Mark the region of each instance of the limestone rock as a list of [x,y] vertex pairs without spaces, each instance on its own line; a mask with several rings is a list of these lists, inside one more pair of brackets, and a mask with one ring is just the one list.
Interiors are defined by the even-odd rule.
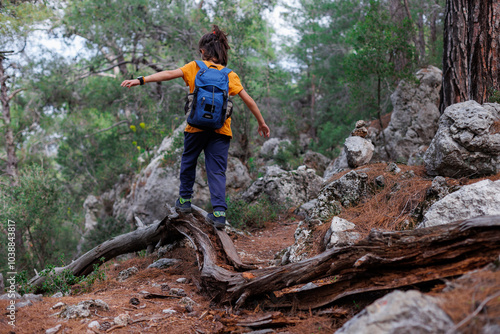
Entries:
[[226,183],[227,187],[236,190],[248,187],[251,183],[252,179],[246,166],[237,158],[229,156],[228,159],[228,163],[226,173]]
[[323,155],[317,152],[309,151],[307,151],[304,155],[303,160],[303,164],[308,168],[314,169],[318,175],[323,175],[324,172],[330,162],[330,159]]
[[317,198],[317,201],[310,214],[311,218],[325,219],[326,218],[340,213],[342,206],[346,207],[354,205],[359,202],[360,199],[366,195],[368,175],[361,172],[351,171],[343,176],[339,179],[334,181],[322,188]]
[[104,310],[109,310],[109,306],[103,301],[99,299],[94,300],[88,300],[79,302],[77,305],[66,306],[63,310],[59,315],[59,317],[68,319],[89,317],[91,314],[91,308],[94,308]]
[[267,195],[272,203],[277,203],[286,204],[290,206],[296,206],[308,201],[316,196],[323,183],[322,178],[317,175],[313,169],[308,169],[304,166],[300,166],[296,171],[285,171],[277,167],[269,167],[265,175],[254,182],[241,196],[246,202],[250,203],[261,197],[259,196]]
[[374,150],[374,146],[370,141],[358,136],[351,136],[346,139],[344,145],[344,149],[349,167],[354,168],[364,165],[369,163],[373,155]]
[[442,309],[437,306],[437,299],[427,296],[415,290],[406,291],[406,292],[396,290],[374,302],[343,325],[335,334],[356,334],[360,333],[381,334],[437,334],[444,333],[453,328],[454,323]]
[[439,120],[439,129],[424,156],[425,167],[429,175],[437,175],[453,177],[476,177],[498,173],[500,169],[500,134],[495,129],[494,123],[500,121],[500,105],[495,103],[486,103],[482,106],[473,100],[448,106]]
[[273,157],[278,153],[280,149],[282,149],[291,144],[290,140],[286,139],[270,138],[263,144],[260,150],[260,155],[266,157]]
[[368,132],[367,128],[366,127],[367,124],[366,123],[364,120],[360,120],[356,122],[355,129],[351,132],[351,136],[358,136],[364,138],[367,136]]
[[121,314],[116,317],[115,317],[113,321],[114,321],[115,325],[120,326],[124,326],[128,325],[129,320],[131,319],[129,314]]
[[350,169],[347,158],[347,154],[346,154],[345,150],[342,150],[339,156],[327,166],[323,175],[324,180],[327,181],[334,175],[346,170]]
[[279,262],[277,264],[284,265],[290,263],[295,263],[305,259],[309,257],[309,252],[307,251],[311,249],[310,244],[311,246],[312,241],[313,233],[313,228],[312,224],[303,221],[299,223],[297,228],[294,234],[294,243],[290,246],[285,249],[276,256]]
[[462,188],[446,196],[432,205],[424,216],[422,223],[418,225],[418,228],[434,226],[484,215],[500,215],[500,181],[483,180],[470,185],[463,186]]
[[135,274],[139,271],[137,267],[134,266],[124,270],[119,273],[117,278],[119,282],[125,281],[127,279],[131,276]]
[[[369,137],[375,146],[373,159],[385,161],[407,161],[419,151],[420,147],[429,145],[438,128],[438,121],[440,116],[439,107],[439,95],[442,78],[442,71],[435,67],[429,66],[420,70],[416,74],[416,81],[402,80],[391,97],[393,108],[389,125],[383,130],[373,127],[368,128]],[[419,159],[412,159],[411,163],[420,163]]]
[[163,258],[162,258],[149,265],[148,268],[155,268],[164,269],[172,266],[180,262],[181,261],[177,259]]
[[331,225],[324,237],[324,243],[327,249],[335,247],[342,247],[350,245],[353,245],[356,241],[360,239],[360,235],[356,232],[350,231],[356,227],[353,223],[339,217],[334,217],[332,220]]

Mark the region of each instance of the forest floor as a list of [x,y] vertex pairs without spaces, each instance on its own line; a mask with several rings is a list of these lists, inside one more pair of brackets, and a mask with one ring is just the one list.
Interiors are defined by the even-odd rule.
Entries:
[[[339,300],[332,305],[316,310],[302,311],[290,309],[262,309],[258,303],[236,311],[228,307],[215,304],[200,291],[200,277],[195,254],[187,242],[167,253],[164,257],[182,260],[167,269],[146,268],[159,258],[155,253],[149,256],[133,254],[109,261],[100,267],[106,278],[93,284],[88,290],[76,285],[69,296],[54,298],[47,296],[43,300],[17,310],[15,329],[7,324],[7,311],[0,319],[0,333],[46,333],[47,329],[59,326],[57,333],[213,333],[314,333],[333,333],[348,320],[381,295],[360,295]],[[370,181],[378,175],[384,174],[391,196],[381,191],[373,194],[358,206],[345,210],[340,216],[358,225],[358,232],[365,234],[371,229],[397,230],[412,227],[415,211],[423,200],[432,180],[425,176],[422,169],[400,166],[403,174],[412,169],[415,176],[408,178],[401,178],[386,172],[384,164],[371,165],[367,172]],[[498,263],[487,268],[428,287],[422,292],[440,297],[440,305],[457,324],[465,318],[469,320],[460,327],[461,333],[479,333],[484,324],[500,324],[500,298],[491,299],[486,303],[481,303],[500,290],[500,272]],[[265,267],[272,265],[278,252],[293,244],[295,231],[300,219],[290,212],[278,221],[265,224],[262,228],[245,233],[229,233],[243,262]],[[109,306],[109,310],[91,308],[92,312],[88,318],[64,319],[57,316],[62,309],[52,309],[59,301],[69,305],[75,305],[82,301],[100,299]],[[178,287],[197,304],[188,307],[179,305],[182,298],[171,293]],[[310,255],[321,251],[320,241],[327,229],[319,227],[315,232],[316,244]],[[122,282],[117,279],[119,272],[135,266],[139,271]],[[450,184],[463,184],[480,181],[476,180],[448,180]],[[128,319],[123,326],[115,325],[114,319],[119,316]],[[6,310],[9,300],[0,300],[0,308]],[[98,327],[89,328],[89,323],[98,321]],[[489,178],[493,180],[500,179],[499,174]],[[273,319],[272,329],[267,323],[269,319]],[[393,187],[390,183],[398,183],[398,187]]]

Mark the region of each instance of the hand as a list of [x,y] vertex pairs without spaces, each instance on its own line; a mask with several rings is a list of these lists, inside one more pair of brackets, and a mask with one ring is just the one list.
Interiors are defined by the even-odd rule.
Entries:
[[269,138],[270,134],[270,130],[268,126],[264,123],[263,124],[259,124],[258,131],[259,135],[262,136]]
[[131,87],[140,85],[140,81],[137,79],[134,79],[130,80],[125,80],[121,83],[121,87],[126,87],[131,88]]

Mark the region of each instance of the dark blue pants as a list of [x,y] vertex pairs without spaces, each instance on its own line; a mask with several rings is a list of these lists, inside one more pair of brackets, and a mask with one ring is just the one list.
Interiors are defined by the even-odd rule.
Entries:
[[226,180],[226,173],[228,156],[228,152],[230,144],[230,137],[216,133],[212,131],[205,131],[201,132],[193,133],[184,132],[184,150],[181,161],[180,178],[180,188],[179,195],[183,198],[188,199],[192,197],[193,191],[193,186],[195,181],[197,160],[201,152],[204,151],[205,157],[205,163],[212,206],[214,211],[226,211],[227,205],[225,200]]

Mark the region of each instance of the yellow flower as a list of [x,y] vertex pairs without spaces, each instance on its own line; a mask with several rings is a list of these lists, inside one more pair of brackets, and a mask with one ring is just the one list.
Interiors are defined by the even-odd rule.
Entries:
[[134,125],[130,125],[130,129],[134,132],[136,132],[136,126]]
[[137,146],[137,149],[140,150],[142,148],[139,146]]
[[134,141],[131,143],[135,146],[137,146],[137,142],[135,141]]
[[143,129],[145,129],[146,126],[144,122],[142,122],[138,125]]

